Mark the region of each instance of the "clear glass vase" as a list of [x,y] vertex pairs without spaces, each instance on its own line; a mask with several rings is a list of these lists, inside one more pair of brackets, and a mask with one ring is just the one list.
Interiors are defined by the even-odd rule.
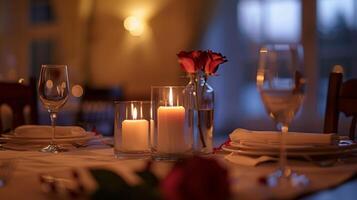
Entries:
[[213,152],[213,135],[214,125],[213,121],[214,111],[214,91],[212,87],[207,83],[207,75],[196,73],[198,74],[189,74],[190,81],[187,85],[184,90],[185,101],[185,105],[188,109],[189,130],[193,138],[193,150],[194,154],[208,154]]

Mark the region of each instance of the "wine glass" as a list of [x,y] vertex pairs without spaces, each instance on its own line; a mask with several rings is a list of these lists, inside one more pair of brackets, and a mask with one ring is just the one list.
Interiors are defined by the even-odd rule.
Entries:
[[47,146],[41,149],[40,151],[45,152],[56,153],[66,151],[63,147],[55,143],[55,128],[56,124],[57,114],[59,110],[66,102],[68,98],[69,89],[68,73],[66,65],[42,65],[38,84],[38,88],[39,96],[40,100],[49,113],[52,127],[52,134],[51,143]]
[[305,80],[303,74],[303,49],[301,45],[295,44],[275,44],[271,45],[267,45],[261,48],[259,54],[259,64],[256,77],[257,85],[262,101],[269,116],[273,119],[277,126],[277,128],[281,130],[280,145],[280,156],[279,161],[280,167],[268,177],[273,185],[277,185],[283,181],[287,183],[294,183],[291,185],[296,185],[296,180],[304,181],[309,180],[303,175],[299,175],[291,170],[287,165],[287,159],[285,143],[285,138],[288,133],[289,126],[295,115],[298,111],[302,103],[305,91]]

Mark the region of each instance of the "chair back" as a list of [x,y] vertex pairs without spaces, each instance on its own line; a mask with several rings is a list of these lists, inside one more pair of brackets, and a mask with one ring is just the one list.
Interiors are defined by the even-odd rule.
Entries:
[[331,72],[329,78],[328,92],[327,97],[325,117],[324,126],[324,133],[338,133],[339,115],[340,112],[344,113],[346,117],[350,117],[352,118],[349,131],[349,135],[350,139],[354,140],[355,136],[356,125],[357,117],[357,79],[351,79],[343,82],[343,72]]
[[[37,123],[38,117],[37,105],[36,84],[35,79],[31,79],[28,85],[22,83],[18,83],[0,82],[0,134],[12,130],[18,126],[27,123],[33,124]],[[3,112],[2,113],[4,107],[10,108],[11,115],[12,119],[9,124],[5,127],[3,127],[4,123],[2,117],[4,117]],[[26,108],[30,108],[29,110]]]
[[78,124],[88,130],[92,130],[94,129],[99,133],[103,135],[113,135],[114,121],[114,100],[122,100],[122,92],[119,88],[109,89],[105,89],[91,88],[87,86],[84,90],[84,94],[82,97],[77,116],[77,120]]

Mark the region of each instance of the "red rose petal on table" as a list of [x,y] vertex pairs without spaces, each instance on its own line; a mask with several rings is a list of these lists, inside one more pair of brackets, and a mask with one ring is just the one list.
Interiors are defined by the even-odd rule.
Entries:
[[229,137],[225,142],[220,145],[220,146],[213,149],[213,153],[216,153],[222,150],[222,148],[225,144],[225,146],[230,146],[231,140]]

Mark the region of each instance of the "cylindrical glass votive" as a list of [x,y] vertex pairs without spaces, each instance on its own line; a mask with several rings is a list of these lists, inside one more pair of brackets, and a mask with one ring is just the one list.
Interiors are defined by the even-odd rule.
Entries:
[[148,101],[115,101],[115,110],[114,133],[114,151],[115,155],[119,158],[134,158],[150,156],[149,139],[151,108],[151,103]]
[[154,125],[152,130],[151,145],[151,149],[153,158],[159,160],[176,160],[191,154],[192,152],[192,135],[188,129],[187,110],[184,105],[184,95],[183,93],[184,87],[178,86],[156,86],[151,88],[152,112],[152,122]]

